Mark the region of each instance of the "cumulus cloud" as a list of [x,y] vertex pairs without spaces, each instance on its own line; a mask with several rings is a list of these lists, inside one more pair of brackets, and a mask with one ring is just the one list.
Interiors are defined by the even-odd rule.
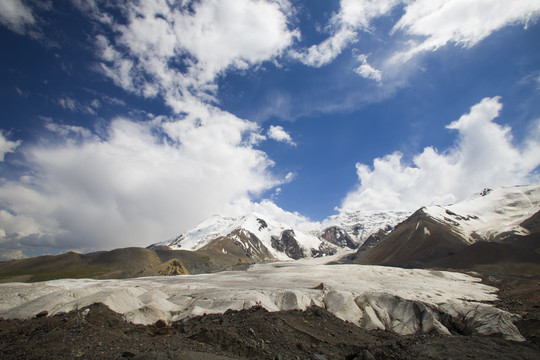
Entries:
[[540,165],[540,139],[538,131],[534,132],[519,146],[514,144],[510,127],[500,125],[494,122],[503,107],[499,97],[485,99],[473,106],[469,112],[447,126],[448,130],[458,130],[458,138],[454,146],[442,152],[432,147],[428,147],[414,157],[411,164],[404,163],[402,154],[398,152],[375,159],[372,167],[360,163],[356,165],[358,178],[360,182],[357,188],[348,194],[342,203],[341,210],[377,210],[400,209],[414,210],[422,206],[434,204],[447,204],[461,200],[484,188],[538,182],[540,177],[534,170]]
[[281,142],[287,143],[293,146],[296,146],[296,143],[293,141],[291,135],[286,132],[282,126],[273,126],[272,124],[268,130],[267,134],[269,138],[270,138],[276,141]]
[[8,153],[14,152],[17,147],[21,144],[20,140],[15,141],[11,141],[7,139],[4,135],[4,134],[0,129],[0,162],[3,162],[5,158],[5,155]]
[[[31,244],[64,249],[94,250],[123,246],[144,246],[176,235],[216,212],[225,212],[233,202],[251,198],[283,182],[269,172],[273,163],[265,153],[252,147],[248,140],[252,133],[261,132],[257,125],[215,108],[203,108],[197,116],[189,115],[180,121],[163,117],[141,122],[135,122],[125,118],[116,118],[110,125],[104,138],[88,135],[87,130],[70,127],[48,126],[58,134],[68,136],[66,141],[28,146],[24,152],[28,166],[33,172],[19,181],[3,181],[0,187],[0,209],[10,209],[0,214],[0,226],[6,237],[17,238],[18,244]],[[74,131],[81,135],[78,141],[72,141]]]
[[306,65],[314,67],[321,67],[331,62],[351,43],[355,42],[357,37],[357,32],[345,27],[339,29],[330,37],[325,40],[320,44],[313,45],[305,50],[293,50],[289,53],[292,57],[297,59]]
[[0,3],[0,23],[7,27],[11,30],[20,34],[24,34],[27,26],[35,24],[35,19],[30,8],[24,4],[21,0],[2,0]]
[[512,24],[525,24],[540,15],[540,2],[533,0],[518,1],[494,0],[471,1],[467,0],[417,0],[407,4],[404,14],[394,27],[393,32],[400,31],[417,38],[408,49],[395,55],[401,60],[407,59],[420,52],[435,50],[450,43],[461,45],[465,47],[472,47],[495,31]]
[[[286,1],[220,0],[205,0],[187,5],[177,4],[173,7],[165,0],[132,2],[124,11],[127,17],[127,24],[113,24],[117,36],[112,39],[98,33],[95,41],[102,60],[100,67],[103,73],[113,80],[115,84],[129,91],[150,97],[160,94],[176,112],[184,112],[193,102],[192,95],[200,100],[211,101],[217,88],[213,81],[226,71],[244,70],[280,56],[286,48],[290,46],[297,35],[297,31],[289,28],[290,4]],[[106,24],[110,23],[110,17],[105,17],[93,7],[82,7],[90,12],[96,19],[103,19]]]

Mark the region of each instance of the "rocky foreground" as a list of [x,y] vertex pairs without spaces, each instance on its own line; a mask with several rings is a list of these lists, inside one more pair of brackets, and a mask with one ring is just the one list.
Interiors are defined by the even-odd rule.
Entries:
[[242,359],[246,358],[267,359],[521,359],[538,359],[540,355],[540,277],[483,275],[483,282],[500,287],[499,300],[495,304],[501,309],[520,314],[522,319],[515,324],[527,341],[521,342],[505,340],[498,336],[486,336],[470,335],[465,328],[452,328],[450,336],[433,333],[420,335],[399,335],[391,331],[375,330],[368,331],[337,317],[325,309],[313,306],[304,311],[295,310],[270,312],[259,306],[239,311],[229,310],[222,314],[198,316],[169,324],[159,321],[152,325],[137,325],[125,321],[124,317],[99,304],[55,316],[38,316],[28,320],[0,320],[0,359],[69,359],[73,358],[94,359]]

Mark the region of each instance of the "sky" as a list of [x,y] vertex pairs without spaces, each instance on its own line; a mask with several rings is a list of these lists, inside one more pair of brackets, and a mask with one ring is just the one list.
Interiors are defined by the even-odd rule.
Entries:
[[85,252],[149,244],[173,238],[214,214],[236,216],[255,211],[304,229],[319,227],[329,216],[354,211],[415,210],[421,206],[456,203],[483,189],[540,182],[540,0],[156,0],[130,1],[74,0],[68,1],[2,0],[0,10],[0,260],[72,251]]

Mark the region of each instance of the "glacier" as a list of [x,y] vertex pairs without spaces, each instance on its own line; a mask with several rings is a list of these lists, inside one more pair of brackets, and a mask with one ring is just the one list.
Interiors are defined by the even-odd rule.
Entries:
[[497,308],[490,303],[497,300],[497,289],[481,283],[479,279],[463,273],[360,265],[325,265],[323,258],[252,265],[247,271],[234,271],[211,274],[143,278],[120,280],[65,279],[36,283],[18,283],[0,284],[0,318],[29,319],[45,311],[51,316],[83,308],[95,303],[103,303],[112,310],[123,315],[127,321],[140,324],[152,324],[159,320],[173,322],[200,315],[261,306],[270,311],[298,309],[304,310],[313,305],[325,308],[340,318],[367,329],[385,329],[399,334],[428,333],[450,334],[450,329],[461,329],[466,334],[497,335],[510,340],[525,341],[513,323],[518,317]]

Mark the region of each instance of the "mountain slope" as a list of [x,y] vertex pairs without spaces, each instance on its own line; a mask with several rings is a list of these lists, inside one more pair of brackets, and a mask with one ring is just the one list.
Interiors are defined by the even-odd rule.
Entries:
[[109,279],[130,278],[134,277],[209,273],[227,270],[234,270],[245,269],[247,265],[261,261],[247,255],[242,251],[232,252],[226,254],[210,247],[196,251],[174,250],[157,247],[153,249],[138,248],[132,247],[85,254],[80,254],[72,252],[53,256],[48,255],[27,259],[0,262],[0,282],[32,282],[66,278],[84,278]]
[[491,191],[485,191],[457,204],[446,206],[435,206],[420,209],[399,225],[382,241],[370,249],[356,254],[353,258],[355,263],[415,267],[486,268],[494,269],[498,271],[513,271],[521,268],[533,273],[540,270],[540,246],[538,239],[540,200],[540,185],[501,188]]
[[501,241],[506,237],[527,235],[529,231],[520,224],[526,220],[539,210],[540,204],[540,186],[535,184],[530,186],[523,186],[500,188],[492,191],[487,189],[482,192],[454,205],[429,207],[425,210],[429,217],[439,222],[451,224],[453,229],[457,233],[467,242],[471,244],[477,241]]

